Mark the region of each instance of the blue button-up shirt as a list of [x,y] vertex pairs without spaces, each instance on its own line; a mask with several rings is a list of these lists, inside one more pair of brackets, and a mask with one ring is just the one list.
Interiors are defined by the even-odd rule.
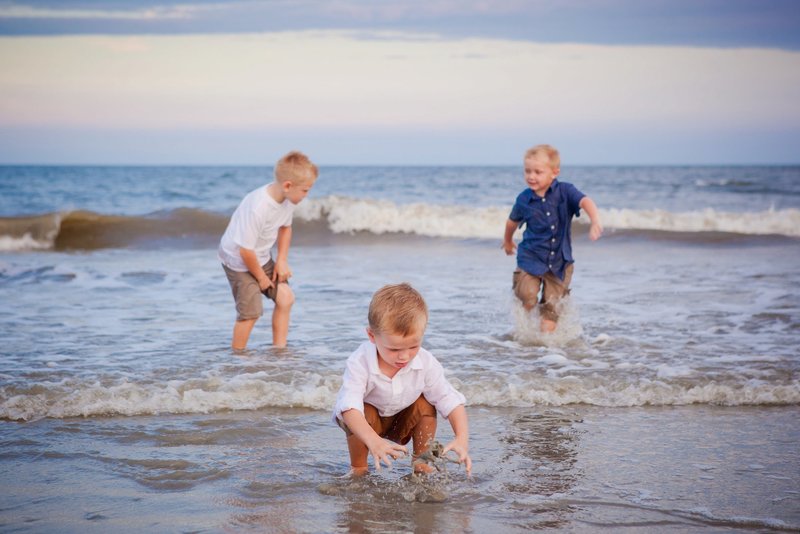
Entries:
[[522,242],[518,245],[517,264],[519,268],[535,276],[541,276],[550,271],[563,280],[566,266],[574,261],[571,246],[571,223],[573,216],[580,216],[580,202],[585,195],[570,183],[561,183],[555,179],[543,197],[538,196],[533,190],[527,189],[519,194],[508,218],[520,225],[525,224]]

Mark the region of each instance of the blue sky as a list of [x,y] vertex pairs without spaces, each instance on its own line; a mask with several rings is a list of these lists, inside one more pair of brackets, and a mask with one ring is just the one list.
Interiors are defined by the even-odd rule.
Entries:
[[301,148],[322,164],[517,164],[526,146],[547,141],[560,147],[567,164],[761,164],[800,163],[800,2],[772,0],[633,1],[420,0],[371,2],[354,0],[128,2],[124,1],[0,1],[0,163],[201,164],[267,164],[289,149]]

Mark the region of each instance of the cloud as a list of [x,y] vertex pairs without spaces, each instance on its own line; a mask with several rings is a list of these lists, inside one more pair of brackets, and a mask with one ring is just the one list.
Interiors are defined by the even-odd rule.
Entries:
[[0,114],[5,125],[115,126],[121,128],[205,127],[244,128],[349,125],[436,128],[502,128],[530,122],[544,126],[605,124],[615,127],[634,124],[691,125],[720,128],[800,123],[800,53],[777,50],[547,44],[489,39],[436,39],[423,35],[390,33],[369,39],[361,32],[324,31],[256,34],[180,36],[11,38],[0,39]]
[[126,9],[112,10],[102,10],[65,8],[49,8],[24,5],[9,4],[0,6],[0,18],[15,19],[91,19],[114,20],[155,20],[188,18],[194,13],[205,6],[191,5],[157,6],[149,8],[130,10]]
[[232,2],[191,0],[106,0],[100,3],[81,0],[0,0],[0,35],[108,35],[234,33],[248,33],[269,31],[340,30],[384,31],[389,30],[417,33],[432,33],[451,38],[493,38],[545,42],[611,44],[627,44],[800,48],[800,4],[795,0],[604,0],[370,0],[242,0]]
[[655,162],[795,161],[800,131],[800,52],[760,49],[536,43],[492,38],[447,38],[427,33],[359,31],[304,31],[229,35],[0,37],[0,159],[4,161],[92,161],[101,154],[122,162],[147,161],[147,153],[158,155],[158,162],[206,161],[222,151],[223,161],[260,161],[261,147],[291,140],[291,146],[310,146],[331,162],[397,161],[399,145],[418,156],[417,162],[506,161],[535,138],[571,146],[584,162],[622,161]]

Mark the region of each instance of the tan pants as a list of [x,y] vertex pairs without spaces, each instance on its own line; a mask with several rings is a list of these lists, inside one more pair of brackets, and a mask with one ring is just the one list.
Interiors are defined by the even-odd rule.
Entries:
[[[277,294],[277,283],[262,293],[257,280],[248,272],[233,271],[223,264],[222,266],[228,279],[235,302],[237,314],[237,321],[257,319],[263,315],[263,309],[262,294],[275,301]],[[274,271],[274,263],[271,258],[262,268],[266,276],[271,279]]]
[[[414,428],[418,425],[422,418],[427,416],[436,417],[436,409],[421,395],[414,403],[392,416],[383,417],[379,415],[378,409],[368,403],[364,403],[364,414],[367,422],[379,436],[403,445],[411,440]],[[339,425],[344,429],[348,436],[352,434],[343,422],[339,421]]]
[[[569,294],[569,287],[573,271],[573,264],[568,264],[565,270],[563,281],[549,271],[541,276],[534,276],[518,268],[513,272],[512,285],[515,296],[521,300],[526,309],[531,309],[539,303],[541,317],[555,322],[559,318],[556,309],[556,305],[560,299]],[[540,288],[542,293],[539,300]]]

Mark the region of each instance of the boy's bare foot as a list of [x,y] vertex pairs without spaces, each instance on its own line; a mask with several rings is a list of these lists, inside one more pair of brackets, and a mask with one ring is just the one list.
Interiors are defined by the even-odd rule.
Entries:
[[435,468],[427,463],[421,462],[416,462],[413,467],[414,467],[414,474],[430,474],[434,472]]
[[358,477],[362,477],[368,474],[370,468],[366,467],[352,467],[351,465],[351,469],[347,475],[354,478]]

